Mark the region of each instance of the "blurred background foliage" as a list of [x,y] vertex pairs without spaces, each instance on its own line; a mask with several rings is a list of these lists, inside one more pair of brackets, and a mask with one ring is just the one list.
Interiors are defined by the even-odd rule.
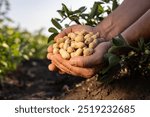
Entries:
[[19,65],[21,61],[25,60],[29,60],[31,58],[45,58],[46,56],[47,41],[47,37],[42,33],[42,29],[40,29],[36,32],[33,34],[26,30],[21,30],[18,26],[14,27],[9,26],[10,23],[13,23],[13,21],[11,18],[7,17],[7,13],[8,13],[10,8],[9,1],[7,0],[0,0],[0,79],[2,79],[4,75],[11,71],[16,70],[17,66]]

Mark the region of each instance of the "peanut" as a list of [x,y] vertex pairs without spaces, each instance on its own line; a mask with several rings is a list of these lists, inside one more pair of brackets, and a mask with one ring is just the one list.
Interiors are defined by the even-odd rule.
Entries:
[[69,33],[68,36],[69,38],[74,39],[76,36],[76,34],[74,33]]
[[92,54],[93,54],[94,50],[91,48],[86,48],[83,50],[83,54],[84,56],[88,56]]
[[78,35],[75,37],[75,41],[78,42],[83,42],[84,40],[84,36],[82,35]]
[[83,49],[79,48],[74,52],[74,57],[77,56],[81,56],[83,52]]
[[76,42],[75,44],[75,48],[81,48],[85,47],[85,44],[82,42]]
[[97,39],[99,35],[98,31],[97,33],[90,37],[96,39]]
[[59,49],[57,48],[53,48],[53,54],[58,54],[59,53]]
[[91,37],[91,34],[87,34],[83,37],[86,39]]
[[57,42],[53,44],[53,54],[59,54],[65,59],[69,59],[73,57],[80,56],[88,56],[92,54],[93,54],[94,50],[94,49],[98,44],[99,42],[97,38],[98,38],[99,34],[100,33],[93,34],[93,32],[88,32],[84,30],[79,32],[74,32],[74,33],[72,32],[62,38],[57,39],[56,41]]
[[96,39],[95,38],[93,42],[89,44],[89,48],[93,48],[94,49],[98,44],[98,40]]
[[82,30],[80,33],[82,35],[84,35],[88,32],[86,30]]
[[66,50],[67,50],[67,49],[70,45],[71,41],[68,39],[66,40],[65,41],[65,42],[63,46],[63,49]]
[[61,54],[62,58],[66,59],[70,59],[70,55],[66,50],[62,49],[60,49],[59,52]]
[[73,41],[71,43],[71,47],[74,48],[75,48],[76,44],[75,43],[77,42]]
[[61,43],[65,42],[65,38],[58,38],[56,41],[56,43],[60,44]]
[[85,40],[85,44],[90,44],[94,39],[90,37]]
[[53,48],[58,48],[58,43],[54,43],[56,44],[53,44]]
[[63,48],[64,43],[60,43],[59,46],[59,48]]
[[66,51],[69,46],[69,43],[64,43],[63,47],[64,51],[65,49]]
[[70,53],[74,52],[74,48],[72,47],[68,47],[67,50],[68,53]]

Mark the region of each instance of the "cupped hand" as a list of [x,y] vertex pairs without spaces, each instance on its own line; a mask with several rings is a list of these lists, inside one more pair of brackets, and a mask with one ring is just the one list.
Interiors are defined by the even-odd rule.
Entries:
[[[75,32],[85,30],[88,32],[98,33],[97,32],[95,27],[93,27],[85,25],[73,25],[71,26],[66,29],[65,29],[57,35],[54,39],[56,42],[56,40],[65,36],[71,32]],[[51,65],[50,63],[49,68],[51,71],[59,71],[60,73],[60,70],[55,66],[57,65],[53,64],[55,62],[51,61]],[[49,46],[48,49],[48,53],[52,53],[52,46]],[[62,70],[61,73],[63,73]]]
[[95,51],[92,55],[88,56],[81,56],[72,58],[69,60],[64,60],[61,56],[60,54],[52,54],[52,47],[49,47],[48,50],[49,54],[48,52],[47,58],[51,60],[52,62],[53,63],[49,65],[49,70],[53,71],[57,69],[57,68],[63,72],[66,73],[71,74],[76,76],[80,76],[85,78],[89,78],[95,75],[98,70],[100,70],[100,68],[102,65],[104,61],[103,61],[105,53],[107,52],[111,45],[110,42],[104,42],[100,43],[95,49]]

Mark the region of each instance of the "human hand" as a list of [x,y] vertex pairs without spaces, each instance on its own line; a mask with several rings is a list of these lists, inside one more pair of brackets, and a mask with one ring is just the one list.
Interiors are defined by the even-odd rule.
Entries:
[[[71,32],[79,32],[83,30],[87,30],[85,31],[90,32],[97,33],[96,28],[94,27],[89,26],[85,25],[75,25],[71,26],[59,33],[54,39],[55,42],[56,40],[65,36]],[[53,64],[53,60],[52,62],[49,66],[49,69],[52,71],[58,70],[57,67]],[[52,46],[49,46],[48,48],[48,52],[51,53],[52,53]]]
[[81,56],[72,58],[69,60],[65,60],[58,54],[53,54],[52,51],[52,47],[49,47],[48,50],[49,54],[48,52],[47,58],[51,60],[52,62],[53,63],[49,65],[49,70],[53,71],[56,70],[56,66],[55,68],[56,65],[58,69],[59,68],[62,72],[70,74],[77,76],[80,76],[85,78],[89,78],[96,74],[97,70],[101,70],[99,69],[101,68],[97,69],[98,67],[102,67],[104,55],[110,47],[111,46],[110,42],[104,42],[100,43],[95,49],[95,51],[92,55],[88,56]]

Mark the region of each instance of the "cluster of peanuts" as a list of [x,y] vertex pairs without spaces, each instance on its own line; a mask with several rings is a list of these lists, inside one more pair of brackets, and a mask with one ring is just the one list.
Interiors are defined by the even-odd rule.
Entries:
[[88,32],[84,30],[80,32],[74,32],[74,33],[72,32],[62,38],[58,38],[54,44],[53,45],[53,54],[60,54],[62,57],[63,58],[68,60],[73,57],[78,56],[88,56],[94,53],[94,49],[98,44],[99,42],[97,38],[98,38],[99,33],[93,34],[93,32]]

